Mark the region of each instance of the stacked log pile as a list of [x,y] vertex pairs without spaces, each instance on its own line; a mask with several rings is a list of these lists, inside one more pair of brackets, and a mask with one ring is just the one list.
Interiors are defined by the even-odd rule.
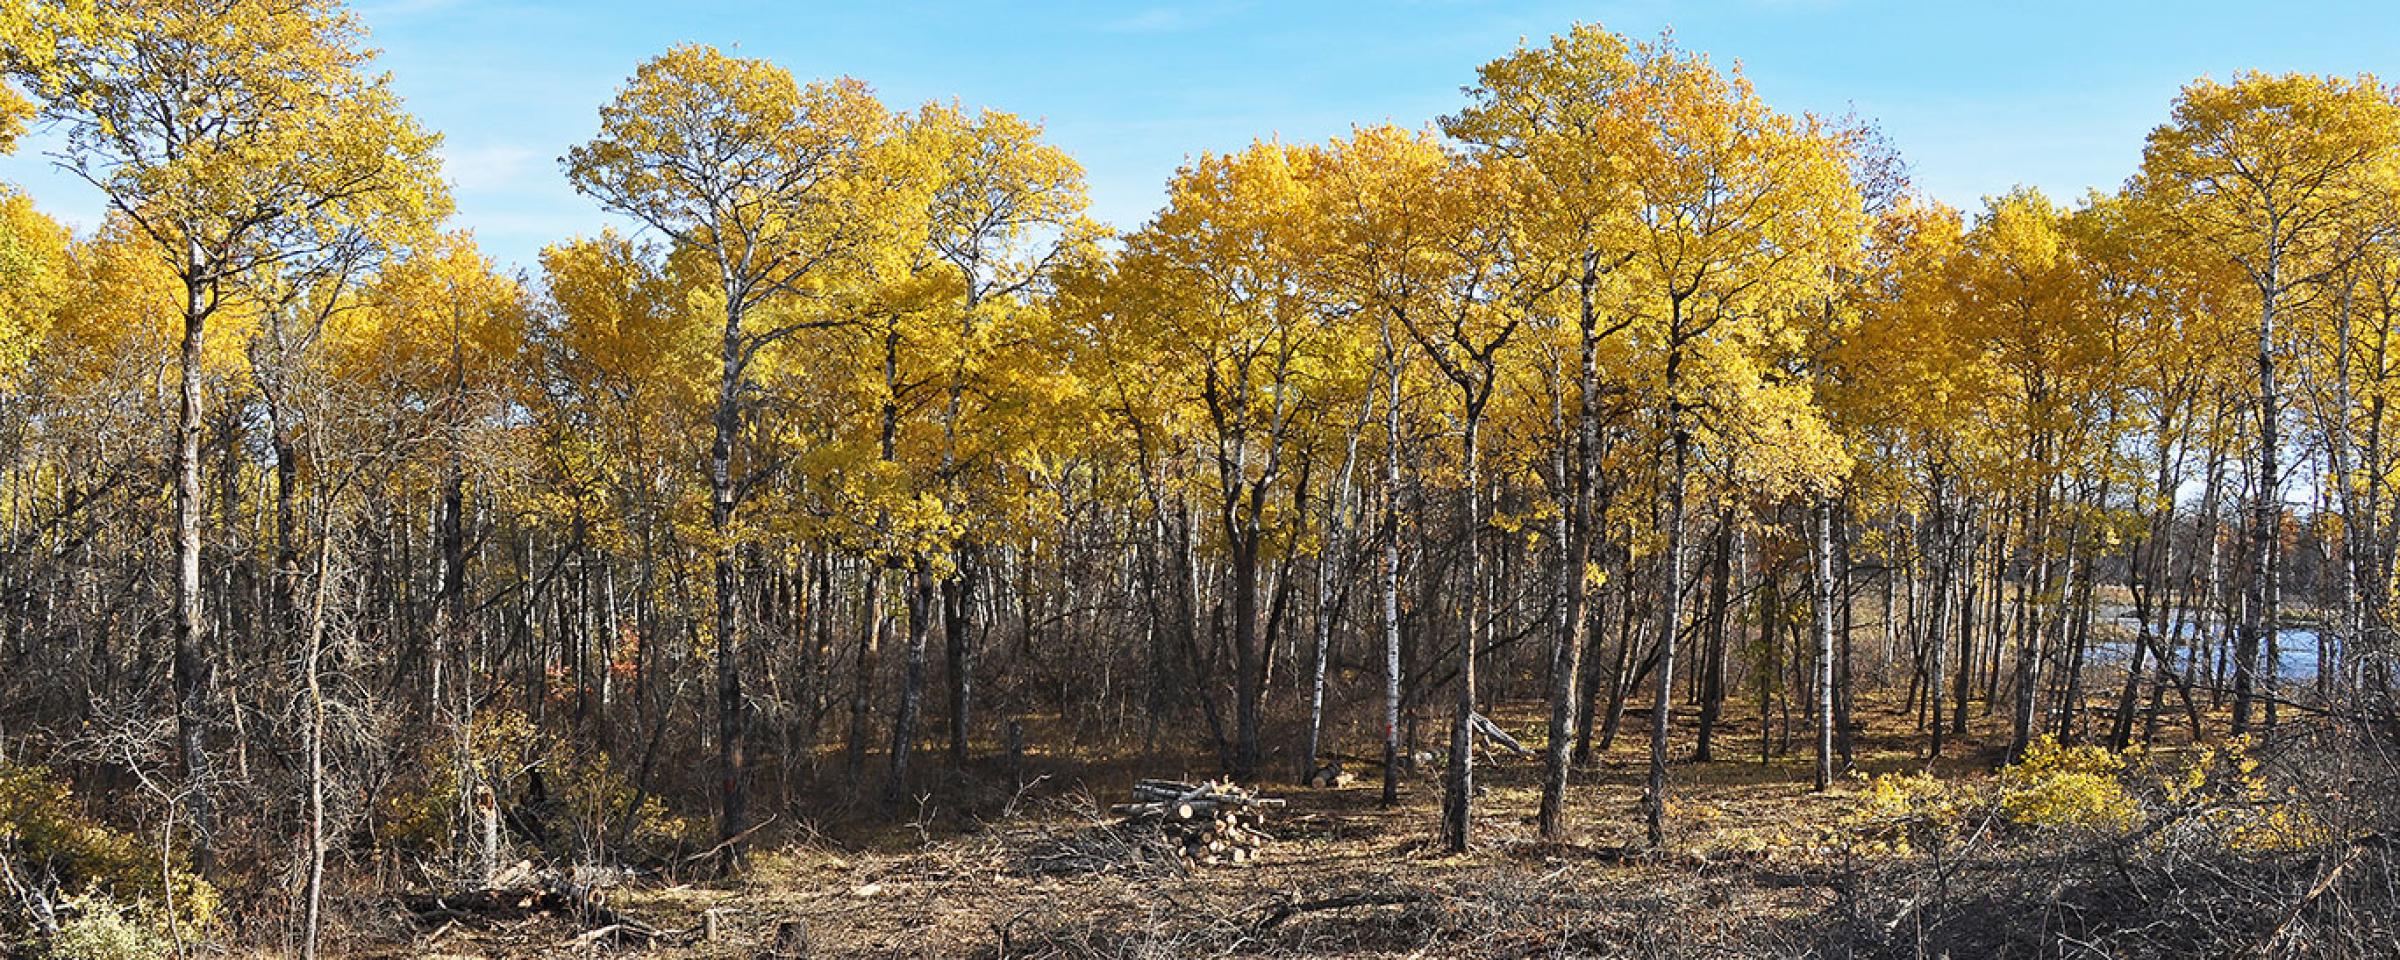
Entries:
[[1263,797],[1233,784],[1210,781],[1198,784],[1163,780],[1140,780],[1133,787],[1134,802],[1115,805],[1110,811],[1122,817],[1121,826],[1157,831],[1186,863],[1197,865],[1243,864],[1255,860],[1261,848],[1273,839],[1263,830],[1269,808],[1284,805],[1282,800]]

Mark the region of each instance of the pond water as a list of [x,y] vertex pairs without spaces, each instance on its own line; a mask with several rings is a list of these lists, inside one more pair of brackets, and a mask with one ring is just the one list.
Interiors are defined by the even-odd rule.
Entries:
[[[2318,672],[2318,632],[2314,627],[2292,626],[2277,630],[2277,650],[2280,668],[2279,677],[2286,681],[2314,680]],[[2125,663],[2132,655],[2133,641],[2128,637],[2121,640],[2106,640],[2093,644],[2092,655],[2095,662],[2113,664]],[[2138,629],[2138,624],[2129,613],[2115,617],[2115,624],[2130,633]],[[2184,633],[2188,637],[2204,625],[2213,633],[2221,628],[2213,624],[2186,624]],[[2261,668],[2263,680],[2265,650],[2261,650]],[[2179,657],[2190,653],[2187,649],[2179,652]]]

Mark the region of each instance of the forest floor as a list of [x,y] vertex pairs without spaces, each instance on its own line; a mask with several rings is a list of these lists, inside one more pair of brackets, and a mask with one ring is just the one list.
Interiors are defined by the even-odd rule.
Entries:
[[[1397,807],[1380,806],[1380,770],[1350,765],[1360,779],[1348,788],[1310,789],[1267,781],[1260,791],[1289,801],[1265,826],[1274,839],[1253,864],[1186,868],[1136,856],[1104,811],[1140,777],[1180,777],[1188,771],[1127,758],[1095,763],[1049,763],[1029,756],[1026,788],[961,787],[916,818],[854,814],[804,825],[761,841],[738,879],[640,880],[608,891],[610,906],[659,930],[691,931],[666,943],[606,952],[672,958],[781,957],[773,945],[790,920],[805,922],[809,957],[1294,957],[1793,956],[1822,952],[1845,923],[1844,854],[1819,840],[1873,773],[1923,770],[1923,735],[1888,703],[1862,703],[1854,753],[1858,773],[1822,795],[1811,790],[1813,759],[1805,728],[1794,729],[1788,752],[1762,765],[1758,716],[1728,718],[1714,763],[1688,763],[1694,731],[1677,730],[1668,855],[1641,853],[1647,715],[1630,710],[1613,749],[1573,781],[1564,841],[1540,841],[1534,823],[1541,761],[1507,756],[1480,763],[1472,851],[1447,855],[1438,843],[1439,771],[1406,776]],[[515,958],[593,954],[586,926],[552,916],[509,922],[353,929],[351,956]],[[1988,777],[1998,761],[2006,717],[1977,717],[1971,735],[1949,747],[1937,772],[1952,778]],[[1499,711],[1497,720],[1520,735],[1540,731],[1537,703]],[[715,940],[697,936],[713,911]]]

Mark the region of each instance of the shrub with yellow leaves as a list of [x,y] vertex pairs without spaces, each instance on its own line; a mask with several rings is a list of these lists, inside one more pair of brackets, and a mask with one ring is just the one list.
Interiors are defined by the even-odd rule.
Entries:
[[1967,810],[1978,801],[1969,786],[1944,782],[1928,773],[1881,773],[1868,780],[1866,788],[1839,820],[1839,829],[1853,855],[1911,855],[1919,845],[1938,843],[1954,835],[1967,819]]
[[2011,823],[2038,828],[2079,830],[2100,833],[2122,833],[2130,830],[2141,818],[2142,810],[2119,777],[2124,765],[2123,757],[2097,746],[2062,746],[2055,737],[2045,736],[2029,745],[2020,761],[2001,770],[2001,813]]
[[2331,832],[2289,786],[2276,790],[2261,771],[2261,763],[2250,755],[2251,742],[2245,736],[2222,744],[2198,746],[2169,763],[2163,759],[2146,765],[2149,785],[2161,806],[2187,814],[2194,828],[2214,836],[2230,849],[2255,853],[2299,851],[2332,841]]

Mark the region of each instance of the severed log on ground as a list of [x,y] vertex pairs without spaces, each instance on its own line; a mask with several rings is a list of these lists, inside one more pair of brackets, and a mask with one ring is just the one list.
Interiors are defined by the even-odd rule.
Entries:
[[569,942],[572,947],[583,950],[599,944],[648,947],[695,940],[703,936],[705,924],[688,930],[662,930],[607,906],[594,886],[581,881],[573,872],[548,868],[536,869],[524,861],[496,875],[509,883],[465,890],[404,894],[399,901],[419,922],[447,927],[463,922],[474,925],[552,915],[586,929]]
[[1338,761],[1330,760],[1314,767],[1304,780],[1304,786],[1315,788],[1336,788],[1347,787],[1358,781],[1357,776],[1344,769]]
[[1205,800],[1211,802],[1243,806],[1276,807],[1285,805],[1286,801],[1276,798],[1259,797],[1254,792],[1229,784],[1219,784],[1213,781],[1197,784],[1165,780],[1146,779],[1137,781],[1132,791],[1137,798],[1151,800]]

